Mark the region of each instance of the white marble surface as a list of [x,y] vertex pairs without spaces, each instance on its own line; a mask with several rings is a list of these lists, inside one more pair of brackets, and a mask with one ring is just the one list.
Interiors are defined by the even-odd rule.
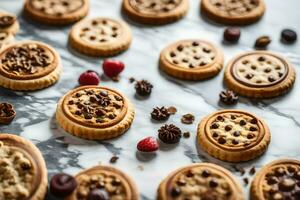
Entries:
[[[223,73],[212,79],[200,82],[184,82],[166,76],[159,71],[157,66],[160,50],[170,43],[180,39],[193,38],[199,38],[211,41],[220,46],[223,50],[227,61],[238,53],[251,50],[256,37],[263,35],[270,35],[273,41],[269,49],[280,53],[287,57],[294,65],[298,74],[300,65],[299,42],[293,45],[284,45],[279,41],[280,32],[283,28],[290,27],[300,33],[299,13],[300,1],[296,0],[266,0],[267,8],[266,14],[260,22],[250,26],[242,27],[242,37],[238,45],[226,45],[221,42],[224,26],[208,23],[199,15],[199,0],[190,0],[191,4],[187,17],[177,23],[165,26],[155,27],[144,26],[129,22],[133,31],[133,42],[131,48],[125,53],[116,57],[126,63],[126,70],[122,74],[120,82],[102,81],[101,85],[112,87],[118,89],[126,94],[136,106],[136,117],[130,130],[120,138],[103,142],[96,142],[86,141],[69,136],[57,126],[54,116],[57,100],[65,93],[77,85],[78,74],[88,69],[99,70],[103,59],[86,57],[76,53],[67,47],[67,40],[70,27],[51,27],[29,21],[22,16],[22,0],[0,0],[0,8],[17,14],[21,29],[17,36],[17,40],[31,39],[46,42],[53,46],[61,55],[64,69],[64,73],[57,85],[37,92],[23,93],[0,89],[0,101],[7,101],[13,103],[17,110],[17,116],[14,122],[9,126],[0,126],[0,132],[14,133],[31,140],[40,148],[47,162],[49,177],[54,173],[62,171],[74,174],[80,170],[98,164],[109,164],[109,159],[115,154],[121,157],[114,166],[121,169],[132,177],[138,186],[142,199],[155,199],[158,184],[168,173],[177,168],[195,162],[207,161],[219,164],[232,170],[231,164],[217,161],[201,151],[197,151],[195,139],[197,123],[206,115],[218,109],[228,108],[218,103],[218,94],[223,88]],[[254,166],[258,168],[270,161],[280,158],[291,158],[300,159],[300,114],[299,97],[300,84],[298,80],[290,93],[282,97],[271,100],[258,101],[241,98],[240,102],[232,108],[244,109],[252,112],[264,118],[270,127],[272,134],[272,140],[268,150],[263,156],[255,160],[237,165],[247,168]],[[140,159],[136,151],[136,145],[139,140],[147,136],[156,136],[157,130],[162,124],[151,122],[150,113],[153,106],[177,106],[178,113],[170,118],[168,122],[180,126],[183,131],[190,131],[193,135],[188,139],[182,139],[179,145],[171,148],[167,147],[157,152],[155,156]],[[123,18],[120,12],[121,0],[91,0],[91,10],[89,16],[105,16],[117,18]],[[140,100],[134,97],[135,90],[128,80],[132,76],[138,79],[147,79],[155,85],[150,99]],[[187,113],[193,113],[196,117],[196,122],[192,125],[181,125],[180,116]],[[234,173],[242,185],[242,178],[238,173]],[[245,189],[245,195],[248,199],[248,185]],[[46,200],[54,200],[54,197],[48,196]]]

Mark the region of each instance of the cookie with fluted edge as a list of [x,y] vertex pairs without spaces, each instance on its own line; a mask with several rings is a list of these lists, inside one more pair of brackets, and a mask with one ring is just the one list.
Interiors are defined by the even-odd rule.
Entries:
[[201,121],[198,126],[197,134],[197,141],[203,150],[212,156],[224,161],[235,162],[247,161],[256,158],[265,152],[270,142],[271,137],[269,129],[266,123],[255,115],[245,111],[239,110],[220,110],[209,115],[203,119]]
[[170,45],[163,49],[160,55],[159,65],[161,69],[169,75],[178,78],[186,80],[200,80],[210,78],[216,76],[221,70],[223,66],[223,54],[220,49],[211,43],[206,41],[200,40],[194,40],[182,40],[174,43]]
[[83,18],[88,14],[90,4],[88,0],[25,0],[24,9],[25,13],[32,19],[39,22],[46,24],[55,25],[64,25],[72,23],[78,21]]
[[251,184],[251,200],[269,200],[273,199],[284,200],[300,200],[300,187],[299,183],[300,179],[300,160],[284,159],[281,160],[277,160],[270,163],[264,166],[255,176]]
[[237,56],[231,60],[228,64],[226,68],[224,77],[225,83],[227,87],[244,96],[258,98],[269,98],[279,96],[289,91],[292,87],[295,81],[296,77],[296,73],[294,67],[290,64],[288,60],[277,54],[271,52],[263,51],[254,51],[252,52],[244,53]]
[[245,25],[253,23],[257,21],[264,15],[265,9],[265,5],[264,0],[237,0],[231,1],[233,0],[201,0],[201,12],[210,19],[218,23],[232,25]]
[[123,0],[123,10],[126,15],[132,20],[144,24],[160,25],[169,23],[174,22],[182,18],[187,14],[189,7],[189,0],[167,0],[169,1],[161,0]]
[[124,95],[117,91],[106,87],[90,86],[83,86],[72,90],[62,97],[57,106],[56,115],[57,121],[64,130],[73,135],[81,138],[93,140],[101,140],[113,138],[119,136],[128,130],[132,123],[135,113],[133,105],[130,102]]
[[14,40],[14,35],[11,33],[10,32],[0,31],[0,50],[6,45],[13,43],[15,39]]
[[69,200],[88,199],[88,196],[93,196],[90,194],[102,194],[103,199],[135,200],[139,200],[139,193],[137,187],[132,179],[128,175],[121,171],[113,167],[107,166],[101,166],[100,165],[84,170],[78,173],[75,177],[78,185],[74,192],[69,196],[64,199]]
[[198,164],[192,164],[174,171],[170,174],[163,180],[159,186],[158,191],[158,195],[157,199],[160,200],[188,199],[205,199],[214,200],[218,199],[223,200],[227,199],[230,200],[244,200],[243,191],[239,183],[235,179],[231,173],[226,169],[215,164],[207,163],[200,163]]
[[14,36],[19,30],[19,24],[17,20],[16,16],[10,13],[0,10],[0,32],[4,32],[13,34]]
[[14,90],[36,90],[44,88],[54,84],[59,79],[62,69],[60,57],[58,53],[50,46],[44,43],[35,41],[23,41],[21,42],[16,42],[10,45],[5,46],[0,53],[0,86]]
[[47,192],[47,170],[45,162],[43,157],[41,153],[37,147],[32,143],[28,140],[16,135],[3,133],[0,133],[0,181],[0,199],[5,200],[17,200],[21,199],[40,200],[44,199]]
[[87,19],[79,22],[73,26],[71,31],[69,35],[69,40],[71,47],[78,51],[84,54],[92,56],[110,56],[118,54],[128,49],[131,43],[132,39],[132,34],[130,28],[127,23],[121,20],[117,20],[108,18],[95,18],[91,19]]

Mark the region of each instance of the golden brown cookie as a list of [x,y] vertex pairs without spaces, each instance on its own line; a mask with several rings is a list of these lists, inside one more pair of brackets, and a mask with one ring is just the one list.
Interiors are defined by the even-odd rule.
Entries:
[[89,0],[25,0],[24,10],[27,15],[32,19],[39,22],[47,24],[56,25],[63,25],[72,23],[78,21],[83,18],[88,14],[89,8]]
[[117,91],[106,87],[88,86],[85,86],[74,89],[63,96],[57,105],[56,118],[62,128],[69,133],[78,137],[94,140],[102,140],[116,137],[124,133],[128,129],[129,129],[133,120],[135,112],[133,106],[125,96]]
[[221,70],[223,66],[223,55],[220,49],[214,45],[206,41],[198,40],[183,40],[172,44],[167,47],[161,52],[160,57],[160,68],[165,72],[171,76],[182,79],[189,80],[200,80],[212,77],[217,75]]
[[300,161],[298,160],[282,159],[284,160],[277,160],[270,163],[265,166],[256,174],[254,179],[251,185],[251,200],[300,200]]
[[116,20],[107,18],[94,18],[81,21],[72,27],[69,37],[70,45],[75,49],[80,52],[87,55],[94,56],[110,56],[118,54],[128,49],[131,43],[132,37],[131,31],[128,25],[124,22],[120,20]]
[[139,195],[138,190],[135,184],[131,178],[127,175],[120,171],[112,167],[106,166],[95,166],[95,167],[87,169],[81,172],[75,176],[78,184],[77,189],[68,197],[64,200],[73,200],[90,199],[94,198],[86,198],[90,196],[95,196],[92,194],[100,194],[106,198],[102,199],[121,200],[139,200]]
[[49,86],[55,83],[59,79],[62,68],[61,65],[60,57],[56,51],[51,47],[45,43],[34,41],[25,41],[23,42],[17,42],[10,45],[4,47],[0,54],[0,86],[14,90],[35,90],[44,88]]
[[257,157],[265,152],[270,142],[271,138],[269,128],[263,121],[253,114],[240,110],[222,110],[213,113],[203,119],[198,126],[198,134],[197,139],[203,150],[212,156],[224,161],[235,162],[247,161]]
[[19,30],[19,24],[15,15],[9,13],[4,11],[0,11],[0,32],[4,32],[9,33],[15,35]]
[[263,15],[265,11],[265,5],[264,0],[201,0],[201,12],[205,15],[210,19],[218,23],[233,25],[245,25],[253,23],[259,20]]
[[230,172],[224,168],[214,164],[206,163],[202,163],[198,164],[193,164],[179,169],[171,173],[168,177],[163,180],[158,189],[158,200],[179,200],[190,199],[213,200],[244,200],[242,188],[241,187]]
[[45,162],[41,153],[31,142],[16,135],[0,133],[0,200],[40,200],[44,199],[47,191],[47,170]]
[[231,89],[240,94],[248,97],[261,98],[266,98],[275,97],[281,95],[285,93],[292,88],[295,81],[296,76],[295,71],[292,65],[284,58],[276,54],[265,51],[255,51],[246,53],[239,55],[231,60],[228,64],[225,73],[224,77],[226,85]]
[[123,10],[126,15],[131,19],[140,23],[158,25],[170,23],[179,20],[187,14],[189,7],[189,0],[123,0]]
[[4,49],[4,46],[10,44],[14,42],[14,35],[12,33],[3,31],[0,31],[0,51],[3,47]]

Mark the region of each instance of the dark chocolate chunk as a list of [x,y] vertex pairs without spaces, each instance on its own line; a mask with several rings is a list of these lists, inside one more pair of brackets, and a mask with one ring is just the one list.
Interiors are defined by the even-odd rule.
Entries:
[[241,32],[239,28],[237,27],[229,27],[225,29],[223,36],[225,41],[232,42],[238,42],[238,41],[240,38]]
[[87,200],[109,200],[109,195],[107,191],[103,189],[99,189],[97,188],[92,190],[91,190],[88,195]]
[[287,43],[292,43],[296,41],[297,39],[297,33],[294,31],[290,29],[285,29],[281,32],[281,36],[282,40],[283,41]]
[[52,194],[58,197],[62,197],[63,198],[68,196],[76,189],[77,185],[76,179],[72,176],[67,174],[61,173],[55,175],[51,178],[50,185],[50,190]]

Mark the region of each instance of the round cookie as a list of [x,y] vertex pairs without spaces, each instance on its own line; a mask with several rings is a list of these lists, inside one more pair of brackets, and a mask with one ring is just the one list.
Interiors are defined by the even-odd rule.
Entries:
[[265,51],[255,51],[246,53],[239,55],[231,60],[228,64],[225,73],[224,79],[227,87],[242,95],[249,97],[260,98],[268,98],[275,97],[281,95],[285,93],[292,88],[295,81],[296,75],[295,71],[293,67],[287,60],[280,56],[276,54]]
[[13,34],[14,36],[19,30],[19,24],[15,15],[9,13],[4,11],[0,11],[0,32],[4,32]]
[[180,19],[186,15],[188,11],[189,7],[189,1],[187,0],[130,0],[123,0],[123,10],[126,15],[131,19],[140,23],[145,24],[160,25],[169,23],[174,22]]
[[0,54],[0,86],[14,90],[36,90],[44,88],[49,86],[55,83],[59,78],[62,70],[60,58],[58,54],[53,48],[46,44],[41,42],[33,41],[25,41],[23,42],[17,42],[10,45],[4,47]]
[[131,178],[122,172],[112,167],[104,166],[95,166],[95,167],[87,169],[81,172],[75,176],[78,184],[77,189],[69,196],[64,199],[67,200],[73,200],[90,199],[94,198],[87,198],[88,196],[92,196],[92,194],[102,194],[105,198],[102,199],[123,200],[140,200],[138,190],[135,184],[131,179]]
[[39,22],[46,24],[55,25],[64,25],[72,23],[78,21],[83,18],[88,14],[89,8],[89,0],[26,0],[24,6],[24,10],[27,15],[32,19]]
[[224,168],[214,164],[206,163],[202,163],[198,164],[193,164],[179,169],[173,172],[166,178],[162,181],[158,189],[158,200],[177,200],[185,199],[222,200],[244,200],[242,188],[241,187],[230,172]]
[[213,113],[206,117],[199,123],[197,132],[198,134],[197,138],[198,144],[200,144],[203,150],[212,156],[224,161],[233,162],[247,161],[256,158],[266,151],[271,139],[269,128],[261,119],[250,113],[240,110],[222,110]]
[[107,18],[94,18],[81,21],[72,27],[69,37],[70,45],[75,49],[80,52],[87,55],[94,56],[110,56],[118,54],[128,49],[131,43],[132,37],[131,31],[128,25],[124,22],[120,20],[116,20]]
[[5,200],[22,200],[26,199],[35,200],[39,200],[44,199],[47,191],[47,170],[45,162],[40,151],[29,141],[18,136],[9,134],[1,133],[0,138],[0,199]]
[[4,46],[12,43],[13,41],[14,43],[14,35],[12,33],[3,31],[0,31],[0,51],[3,47],[4,49]]
[[205,15],[210,19],[218,23],[226,24],[231,25],[245,25],[253,23],[259,20],[263,15],[265,11],[265,5],[264,0],[201,0],[201,12]]
[[300,161],[296,160],[282,159],[284,160],[280,160],[274,161],[270,163],[265,166],[256,174],[254,179],[251,185],[251,200],[270,200],[272,199],[277,200],[300,200],[300,183],[299,185],[300,177]]
[[100,140],[114,138],[124,133],[128,129],[129,129],[133,120],[135,112],[133,106],[125,96],[115,90],[104,87],[90,86],[83,86],[69,92],[64,96],[62,97],[57,106],[56,118],[61,127],[70,134],[83,138],[93,140]]
[[165,72],[171,76],[182,79],[187,80],[200,80],[209,78],[217,75],[221,70],[223,66],[223,55],[221,51],[216,47],[212,44],[206,41],[198,40],[183,40],[172,44],[167,47],[161,52],[160,57],[160,68]]

